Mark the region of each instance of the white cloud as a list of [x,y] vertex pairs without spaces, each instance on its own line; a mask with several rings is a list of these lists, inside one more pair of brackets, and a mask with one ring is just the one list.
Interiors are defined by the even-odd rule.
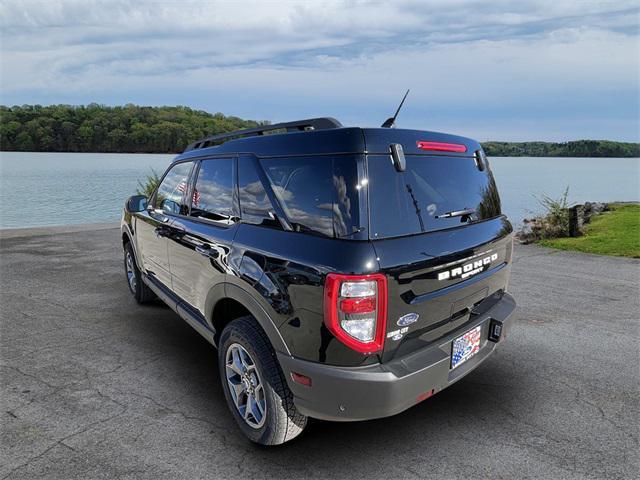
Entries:
[[372,125],[382,122],[407,86],[413,89],[402,118],[405,126],[447,128],[463,133],[486,132],[487,137],[504,138],[505,127],[529,128],[534,137],[544,131],[542,121],[554,126],[545,136],[578,137],[577,124],[592,131],[599,125],[610,138],[638,137],[638,11],[635,2],[621,1],[497,1],[297,2],[178,2],[78,1],[44,2],[5,0],[0,7],[2,33],[2,103],[86,103],[91,101],[118,103],[182,104],[254,118],[280,120],[317,114],[335,114],[349,123]]

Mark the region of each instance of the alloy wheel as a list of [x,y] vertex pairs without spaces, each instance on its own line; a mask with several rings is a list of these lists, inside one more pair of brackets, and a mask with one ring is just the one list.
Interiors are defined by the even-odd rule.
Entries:
[[264,425],[266,418],[266,411],[267,407],[264,387],[254,361],[242,345],[234,343],[227,348],[225,365],[226,377],[231,396],[240,415],[250,427],[257,429]]
[[137,281],[135,272],[134,263],[132,256],[129,251],[126,251],[125,256],[126,271],[129,287],[134,294],[136,291]]

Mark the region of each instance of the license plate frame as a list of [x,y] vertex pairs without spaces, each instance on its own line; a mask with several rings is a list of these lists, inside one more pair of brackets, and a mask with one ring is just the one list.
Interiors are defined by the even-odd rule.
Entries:
[[450,366],[451,370],[455,369],[476,355],[480,349],[482,326],[478,325],[453,340],[451,346],[451,357]]

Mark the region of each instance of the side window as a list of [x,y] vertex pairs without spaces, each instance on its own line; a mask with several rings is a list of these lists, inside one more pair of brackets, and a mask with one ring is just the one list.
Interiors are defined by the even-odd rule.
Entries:
[[166,213],[175,214],[181,213],[181,205],[182,197],[188,186],[189,175],[192,167],[192,162],[184,162],[175,165],[167,172],[158,188],[154,202],[154,207],[160,209]]
[[234,197],[233,193],[234,187],[234,180],[233,169],[234,159],[230,158],[205,160],[201,162],[195,187],[192,195],[191,210],[191,216],[230,223],[234,220]]
[[334,189],[332,181],[332,164],[330,158],[282,158],[262,159],[261,161],[272,185],[275,194],[284,210],[287,217],[296,231],[318,233],[332,237],[334,233],[333,224]]
[[261,161],[275,194],[287,217],[296,231],[317,233],[328,236],[346,237],[360,231],[359,217],[357,157],[350,156],[332,157],[268,158]]
[[238,175],[239,193],[241,216],[244,222],[259,225],[273,225],[275,219],[270,213],[272,210],[272,206],[262,183],[256,171],[255,166],[251,159],[240,159],[238,163]]

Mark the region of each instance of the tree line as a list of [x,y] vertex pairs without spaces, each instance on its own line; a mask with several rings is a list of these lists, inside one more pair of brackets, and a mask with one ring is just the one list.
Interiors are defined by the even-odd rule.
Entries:
[[542,157],[640,157],[640,143],[620,142],[604,140],[578,140],[560,143],[546,142],[496,142],[492,141],[482,143],[483,148],[488,156],[501,156],[514,157],[519,156]]
[[112,107],[95,104],[84,106],[56,105],[47,106],[27,105],[10,107],[0,106],[0,149],[6,151],[96,152],[131,153],[180,153],[190,143],[205,136],[258,126],[261,122],[243,119],[218,113],[213,114],[184,107],[149,107],[130,105]]
[[[269,123],[210,113],[181,106],[146,107],[131,104],[113,107],[96,104],[90,104],[85,106],[49,105],[0,106],[0,149],[4,151],[100,152],[129,153],[178,153],[195,140],[208,136]],[[580,140],[562,143],[538,142],[484,142],[483,146],[488,156],[609,157],[640,157],[640,144],[599,140]]]

